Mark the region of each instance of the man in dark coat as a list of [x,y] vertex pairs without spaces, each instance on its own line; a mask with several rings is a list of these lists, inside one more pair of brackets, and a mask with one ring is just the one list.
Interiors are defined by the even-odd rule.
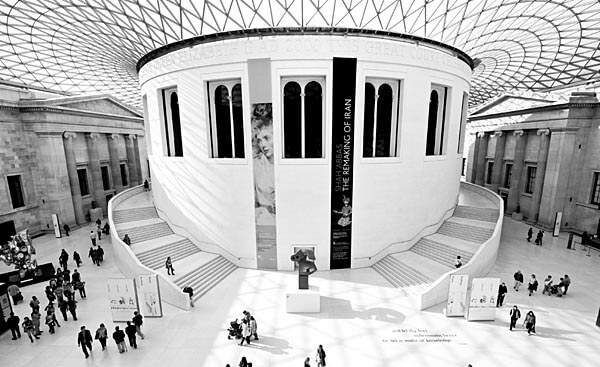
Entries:
[[516,327],[516,323],[517,321],[521,316],[520,310],[519,310],[517,305],[514,305],[510,312],[511,321],[510,322],[510,329],[512,332],[513,327]]
[[136,331],[136,326],[131,323],[131,321],[127,321],[127,325],[125,329],[125,333],[127,334],[130,346],[134,348],[135,349],[137,349],[136,335],[137,329]]
[[136,328],[138,335],[140,335],[141,339],[144,339],[144,335],[142,332],[141,327],[143,324],[143,316],[136,311],[134,311],[134,315],[133,320],[132,320]]
[[124,340],[125,340],[125,333],[116,326],[115,331],[112,336],[119,349],[119,353],[122,353],[126,351],[126,348]]
[[21,335],[19,327],[20,323],[20,320],[18,316],[11,312],[10,316],[7,320],[7,326],[11,329],[12,335],[12,340],[16,340],[17,338],[21,338]]
[[499,287],[497,302],[497,307],[501,307],[503,303],[505,296],[505,295],[508,291],[507,292],[507,287],[504,282],[502,282]]
[[85,358],[89,358],[88,348],[91,352],[92,350],[92,340],[93,342],[92,336],[89,330],[86,329],[85,326],[81,326],[80,330],[81,330],[78,334],[78,346],[82,346],[81,347],[85,356]]

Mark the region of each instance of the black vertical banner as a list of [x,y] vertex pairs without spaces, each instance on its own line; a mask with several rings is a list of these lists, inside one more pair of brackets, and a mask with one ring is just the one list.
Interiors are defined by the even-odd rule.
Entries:
[[333,58],[332,136],[332,149],[331,204],[331,234],[330,269],[351,268],[351,239],[352,217],[353,159],[355,98],[356,68],[357,60],[353,58]]

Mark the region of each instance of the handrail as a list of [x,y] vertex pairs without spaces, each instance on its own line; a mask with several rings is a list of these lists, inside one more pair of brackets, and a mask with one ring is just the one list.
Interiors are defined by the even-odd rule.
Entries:
[[425,230],[431,227],[438,226],[443,219],[449,212],[454,210],[458,201],[458,199],[455,204],[453,204],[450,208],[443,212],[439,220],[434,223],[422,228],[411,238],[409,239],[397,242],[394,242],[390,244],[376,253],[368,256],[354,257],[355,260],[361,260],[368,259],[379,256],[382,253],[388,250],[390,247],[405,243],[408,243],[414,240],[422,234]]

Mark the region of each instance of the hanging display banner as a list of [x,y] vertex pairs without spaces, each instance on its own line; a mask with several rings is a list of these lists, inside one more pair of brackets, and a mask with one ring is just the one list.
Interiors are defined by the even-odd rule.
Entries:
[[472,282],[468,314],[467,319],[470,321],[491,321],[495,319],[497,297],[499,288],[500,280],[499,278],[475,278]]
[[562,212],[556,212],[555,221],[554,227],[553,234],[554,237],[558,237],[559,235],[562,218]]
[[356,69],[357,60],[353,58],[333,58],[332,137],[332,152],[331,199],[331,234],[330,269],[351,268],[351,262],[352,195],[353,183],[353,157]]
[[252,105],[251,125],[253,133],[252,137],[255,203],[256,242],[257,246],[257,269],[277,269],[276,222],[275,180],[274,167],[273,134],[272,103],[257,103]]
[[57,238],[61,238],[62,237],[60,228],[60,224],[59,219],[57,214],[51,214],[52,219],[53,223],[53,228],[55,233],[55,237]]
[[146,275],[141,275],[136,278],[136,286],[139,302],[140,312],[146,317],[162,317],[162,306],[158,281],[158,275],[154,274],[150,274]]
[[446,311],[446,317],[459,316],[464,316],[466,312],[466,305],[468,285],[468,275],[450,275],[449,283],[448,296]]
[[107,279],[108,295],[110,308],[112,316],[114,322],[124,322],[129,321],[132,319],[134,311],[139,311],[135,283],[133,279]]

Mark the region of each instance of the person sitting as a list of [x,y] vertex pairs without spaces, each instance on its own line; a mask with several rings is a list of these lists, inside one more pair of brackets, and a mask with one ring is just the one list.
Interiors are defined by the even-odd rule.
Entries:
[[125,234],[124,239],[123,237],[123,242],[129,246],[131,246],[131,241],[128,235],[129,234]]

